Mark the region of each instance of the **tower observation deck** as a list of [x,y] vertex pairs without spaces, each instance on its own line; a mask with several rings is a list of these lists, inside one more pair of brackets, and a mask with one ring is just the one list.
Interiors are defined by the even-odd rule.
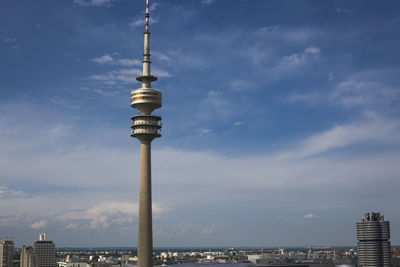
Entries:
[[145,30],[144,35],[144,58],[142,62],[143,66],[143,72],[135,78],[142,83],[140,88],[131,91],[131,106],[139,111],[139,115],[132,116],[131,136],[138,139],[141,143],[140,190],[139,211],[138,246],[138,267],[153,267],[153,251],[152,228],[152,207],[151,172],[151,142],[156,138],[161,137],[161,116],[152,115],[152,112],[162,106],[162,94],[159,90],[152,88],[151,83],[156,81],[157,77],[151,74],[150,69],[151,62],[150,55],[149,8],[149,0],[146,0]]
[[140,111],[141,115],[131,117],[133,121],[131,135],[131,136],[137,138],[142,142],[150,142],[155,138],[160,137],[161,124],[159,122],[162,117],[150,115],[152,112],[162,106],[162,94],[159,90],[152,88],[151,83],[156,81],[157,77],[151,74],[150,67],[151,63],[150,58],[150,43],[149,20],[149,1],[147,0],[146,1],[145,32],[144,33],[144,58],[142,62],[143,66],[143,72],[135,78],[142,83],[141,88],[131,91],[131,107],[132,107]]

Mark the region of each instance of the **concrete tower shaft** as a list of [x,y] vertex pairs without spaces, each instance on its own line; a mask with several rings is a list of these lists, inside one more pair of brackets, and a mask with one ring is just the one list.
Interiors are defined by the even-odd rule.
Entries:
[[132,117],[131,136],[138,139],[141,143],[140,187],[139,212],[138,245],[138,267],[153,267],[153,251],[152,228],[152,201],[151,178],[151,144],[152,140],[161,136],[160,132],[161,128],[161,117],[152,115],[151,113],[162,106],[162,96],[161,92],[151,87],[151,83],[157,80],[157,77],[151,74],[150,67],[151,63],[150,56],[149,7],[149,0],[146,0],[146,20],[144,36],[144,58],[142,62],[143,66],[143,73],[139,74],[136,79],[143,84],[139,89],[131,91],[131,106],[140,111],[140,114]]

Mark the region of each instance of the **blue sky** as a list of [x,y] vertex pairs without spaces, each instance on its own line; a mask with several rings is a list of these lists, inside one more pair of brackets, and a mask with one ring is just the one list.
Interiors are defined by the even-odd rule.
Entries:
[[[160,79],[152,85],[163,92],[163,107],[155,112],[163,117],[163,136],[153,142],[153,184],[154,246],[290,246],[313,245],[356,245],[355,224],[365,211],[381,211],[391,223],[393,244],[400,243],[399,187],[400,183],[400,105],[399,74],[400,68],[399,1],[353,1],[178,0],[153,0],[151,4],[151,32],[152,70]],[[141,68],[144,24],[144,0],[48,0],[36,1],[21,0],[0,2],[0,230],[0,237],[14,237],[16,245],[31,244],[42,230],[59,246],[137,246],[137,230],[139,171],[139,142],[129,137],[130,117],[138,112],[129,106],[130,91],[141,86],[134,78]]]

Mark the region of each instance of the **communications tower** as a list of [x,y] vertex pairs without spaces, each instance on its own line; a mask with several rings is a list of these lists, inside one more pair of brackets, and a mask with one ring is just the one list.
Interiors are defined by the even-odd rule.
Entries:
[[143,72],[136,77],[136,80],[142,83],[139,89],[131,91],[131,107],[139,110],[140,114],[132,117],[131,136],[138,139],[141,143],[140,189],[139,210],[138,245],[138,267],[153,267],[153,262],[152,222],[152,205],[151,182],[151,144],[152,140],[161,136],[160,132],[161,128],[161,117],[152,115],[151,113],[162,106],[162,96],[161,92],[151,87],[151,83],[157,80],[156,76],[151,74],[150,69],[150,43],[149,20],[149,0],[146,0],[145,30],[144,35],[144,58],[142,62],[143,66]]

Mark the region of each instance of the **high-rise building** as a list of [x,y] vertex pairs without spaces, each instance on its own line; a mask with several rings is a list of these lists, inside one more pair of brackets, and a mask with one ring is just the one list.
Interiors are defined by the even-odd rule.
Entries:
[[0,267],[13,267],[14,247],[14,243],[12,239],[5,239],[0,241]]
[[56,265],[55,252],[55,245],[52,241],[48,241],[45,233],[40,233],[40,237],[39,240],[34,243],[33,247],[33,251],[34,267],[55,267]]
[[20,258],[20,267],[34,267],[33,249],[33,247],[29,246],[22,246]]
[[390,230],[389,221],[384,221],[384,216],[379,213],[370,212],[363,215],[361,222],[357,222],[358,255],[358,266],[363,267],[391,267],[391,247],[389,239],[390,239]]
[[153,252],[152,229],[152,205],[151,182],[151,144],[152,140],[160,136],[161,122],[160,124],[161,117],[150,114],[156,109],[160,108],[162,104],[162,96],[161,92],[151,87],[151,83],[157,80],[157,77],[151,74],[150,69],[150,48],[149,15],[149,1],[146,0],[145,30],[144,35],[144,49],[143,72],[135,78],[142,83],[140,88],[131,92],[131,107],[139,110],[140,114],[132,117],[133,122],[132,127],[131,136],[137,138],[141,143],[141,156],[140,179],[139,219],[138,240],[138,267],[149,267],[153,266]]

